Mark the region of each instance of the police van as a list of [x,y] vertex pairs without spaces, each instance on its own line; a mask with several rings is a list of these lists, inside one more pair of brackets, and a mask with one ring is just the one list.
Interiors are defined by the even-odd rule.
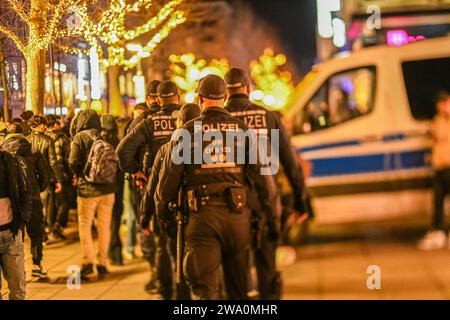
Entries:
[[298,86],[288,116],[293,135],[293,143],[304,159],[312,163],[312,172],[307,182],[317,223],[355,222],[402,217],[432,212],[432,184],[430,119],[435,115],[434,98],[440,90],[450,91],[450,37],[426,40],[399,47],[377,46],[354,52],[346,56],[337,57],[314,68]]

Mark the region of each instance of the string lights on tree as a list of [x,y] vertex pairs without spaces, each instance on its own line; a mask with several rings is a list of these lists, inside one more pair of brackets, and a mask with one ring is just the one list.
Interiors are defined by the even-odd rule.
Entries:
[[79,5],[86,1],[80,0],[2,0],[0,4],[1,19],[0,22],[0,32],[13,41],[18,50],[22,53],[25,59],[27,67],[26,82],[26,108],[38,112],[42,112],[44,104],[45,70],[45,55],[47,47],[59,38],[59,33],[58,28],[65,15],[67,8]]
[[272,49],[266,49],[259,59],[250,62],[251,74],[255,84],[254,90],[251,94],[251,99],[257,103],[262,105],[270,109],[274,109],[279,110],[284,108],[288,103],[294,91],[294,86],[292,80],[292,76],[289,72],[279,69],[286,64],[287,60],[285,55],[281,54],[276,55]]
[[197,60],[194,54],[190,53],[180,55],[172,55],[169,57],[170,69],[173,74],[170,79],[183,91],[182,98],[186,103],[191,103],[195,101],[196,96],[195,91],[199,80],[207,75],[212,74],[218,75],[223,77],[229,69],[229,65],[227,59],[219,59],[221,60],[214,59],[208,62],[204,59]]
[[[171,0],[160,9],[157,14],[141,25],[131,29],[126,28],[126,19],[129,14],[135,14],[150,8],[152,4],[152,0],[138,0],[131,4],[128,3],[123,0],[111,0],[107,9],[102,12],[96,24],[91,16],[88,3],[83,3],[70,9],[74,12],[74,19],[79,20],[79,25],[71,28],[66,28],[59,31],[58,35],[60,38],[77,37],[81,37],[85,39],[90,46],[96,48],[106,67],[111,66],[122,66],[127,69],[136,66],[141,59],[150,56],[156,48],[160,42],[167,38],[171,31],[179,25],[185,22],[186,18],[183,11],[177,10],[184,0]],[[137,38],[154,31],[155,33],[146,45],[141,47],[128,58],[125,49],[129,43]],[[66,53],[82,53],[81,49],[77,50],[69,47],[64,47]],[[103,51],[103,47],[106,47],[107,58]]]

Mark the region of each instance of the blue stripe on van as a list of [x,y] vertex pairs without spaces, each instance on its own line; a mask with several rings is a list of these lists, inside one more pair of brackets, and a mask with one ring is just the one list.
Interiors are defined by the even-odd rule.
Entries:
[[427,168],[430,167],[429,158],[430,150],[422,150],[420,151],[415,151],[398,153],[386,154],[382,153],[376,154],[334,158],[316,159],[312,159],[313,168],[312,177],[319,177],[343,175],[351,174],[372,173],[379,173],[389,171],[407,169]]
[[400,140],[404,140],[407,136],[403,133],[397,133],[395,134],[391,134],[385,135],[380,138],[370,137],[358,140],[348,140],[339,142],[322,144],[313,146],[305,147],[299,149],[300,152],[308,152],[327,149],[340,147],[355,146],[360,145],[368,141],[377,141],[388,142]]

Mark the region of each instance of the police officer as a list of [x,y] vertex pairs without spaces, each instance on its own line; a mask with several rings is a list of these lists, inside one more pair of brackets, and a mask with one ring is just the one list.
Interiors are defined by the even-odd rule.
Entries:
[[[258,164],[249,164],[248,158],[250,151],[251,141],[247,140],[245,144],[231,143],[233,133],[245,132],[247,128],[243,122],[233,117],[223,107],[226,94],[226,85],[221,77],[210,75],[201,80],[198,87],[199,101],[203,111],[199,118],[189,122],[183,127],[190,138],[183,136],[172,150],[171,156],[164,159],[155,196],[157,215],[163,218],[165,228],[173,238],[175,222],[174,213],[167,209],[176,200],[180,187],[186,195],[190,214],[186,232],[187,253],[185,271],[195,299],[220,299],[221,265],[224,273],[226,293],[229,299],[247,299],[248,252],[250,247],[250,211],[246,206],[246,189],[252,186],[257,190],[263,208],[268,216],[273,214],[269,197],[274,186],[267,184],[259,172]],[[173,161],[173,156],[185,152],[192,158],[181,162]],[[245,154],[245,161],[239,162],[238,152]],[[200,135],[205,138],[198,141],[191,138]]]
[[161,81],[157,80],[152,80],[154,81],[151,81],[147,88],[147,94],[146,101],[149,111],[148,115],[152,115],[157,113],[160,109],[160,105],[158,102],[158,86],[160,85]]
[[[176,258],[176,242],[169,240],[165,232],[159,229],[159,223],[153,223],[153,229],[157,235],[158,248],[157,249],[157,263],[159,268],[157,270],[160,289],[161,293],[167,297],[171,294],[171,289],[173,286],[173,264]],[[169,141],[161,147],[156,155],[144,196],[141,203],[141,210],[142,214],[141,221],[141,227],[147,235],[151,232],[151,221],[156,222],[155,211],[154,194],[159,180],[159,176],[163,159],[170,156],[171,142]],[[201,111],[199,106],[195,104],[186,104],[181,109],[177,121],[177,128],[180,128],[187,122],[200,116]]]
[[[176,128],[176,121],[180,107],[179,102],[180,100],[177,86],[172,81],[162,81],[157,88],[158,94],[157,102],[162,108],[155,114],[150,116],[139,124],[124,138],[117,148],[117,152],[119,159],[119,163],[122,170],[132,175],[136,180],[147,181],[149,170],[152,166],[156,155],[159,148],[169,140],[173,132]],[[147,287],[150,290],[154,289],[165,298],[169,298],[172,293],[172,288],[165,285],[167,281],[158,281],[158,283],[151,281]],[[163,253],[167,251],[166,243],[159,238],[155,233],[156,252]],[[161,263],[161,259],[156,258],[152,276],[158,274],[158,268],[169,270],[169,268]],[[143,166],[137,161],[139,153],[142,147],[146,147],[147,156],[145,157]]]
[[[305,210],[304,202],[305,196],[305,191],[303,174],[295,156],[294,152],[287,133],[280,120],[275,114],[260,106],[253,104],[249,99],[250,87],[250,83],[245,71],[238,68],[232,68],[225,76],[227,87],[228,100],[225,108],[235,117],[245,122],[248,127],[255,129],[258,135],[267,135],[267,141],[274,143],[279,143],[279,159],[285,171],[295,197],[294,210],[299,214],[304,214]],[[279,221],[265,221],[265,227],[268,232],[264,232],[265,236],[255,249],[255,264],[257,272],[258,288],[261,300],[270,300],[279,299],[281,294],[281,279],[279,274],[276,269],[275,260],[277,243],[279,230],[278,231]],[[254,194],[250,196],[251,207],[254,213],[259,211],[257,200]],[[271,136],[272,130],[278,130],[279,135],[277,141]],[[281,217],[274,217],[278,220]]]

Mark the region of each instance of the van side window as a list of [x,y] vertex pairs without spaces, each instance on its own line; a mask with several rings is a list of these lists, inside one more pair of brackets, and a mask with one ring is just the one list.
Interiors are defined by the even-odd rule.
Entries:
[[450,78],[449,74],[450,68],[450,58],[441,58],[439,59],[434,59],[415,61],[410,61],[402,63],[403,74],[411,112],[413,117],[418,120],[429,120],[433,118],[435,114],[435,98],[439,91],[450,91]]
[[325,129],[359,117],[368,113],[373,109],[374,103],[376,79],[376,71],[375,67],[362,67],[333,75],[328,79],[316,93],[306,106],[299,118],[294,119],[294,134],[307,133]]

